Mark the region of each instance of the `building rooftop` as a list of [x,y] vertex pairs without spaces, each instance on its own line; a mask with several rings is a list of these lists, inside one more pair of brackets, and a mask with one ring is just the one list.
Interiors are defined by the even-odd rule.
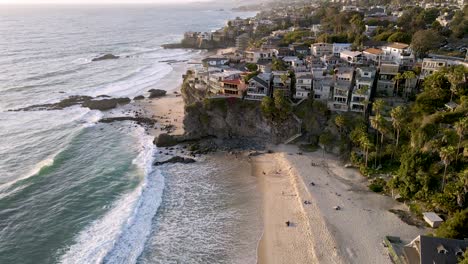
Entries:
[[444,263],[457,263],[459,257],[463,256],[463,254],[468,246],[468,241],[464,240],[450,239],[434,237],[426,236],[419,236],[410,243],[410,244],[404,247],[414,247],[418,250],[419,256],[419,263],[437,263],[435,264]]
[[405,49],[409,47],[409,45],[404,43],[395,42],[390,44],[389,43],[388,47],[398,49]]
[[369,48],[363,51],[363,52],[372,54],[377,55],[383,54],[383,51],[381,49],[373,48]]

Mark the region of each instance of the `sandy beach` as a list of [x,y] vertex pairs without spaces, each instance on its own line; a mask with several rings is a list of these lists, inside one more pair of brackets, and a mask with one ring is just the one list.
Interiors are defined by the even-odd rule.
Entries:
[[[388,210],[392,208],[404,209],[402,205],[385,196],[371,192],[367,189],[367,181],[355,169],[345,169],[336,158],[330,155],[322,156],[321,152],[299,155],[296,146],[277,146],[274,154],[267,154],[253,158],[254,173],[259,176],[264,197],[264,233],[259,248],[259,263],[391,263],[382,242],[385,235],[399,236],[405,240],[409,240],[425,231],[406,224]],[[290,228],[285,225],[286,220],[294,223]],[[335,210],[334,206],[339,206],[341,210]]]

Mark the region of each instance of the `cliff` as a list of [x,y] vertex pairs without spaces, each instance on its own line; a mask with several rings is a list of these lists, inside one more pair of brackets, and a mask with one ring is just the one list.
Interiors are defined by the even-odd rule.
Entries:
[[274,143],[281,143],[299,132],[299,123],[292,117],[280,123],[276,123],[264,117],[260,108],[260,102],[248,101],[237,98],[204,98],[204,92],[196,89],[184,82],[182,93],[186,107],[185,108],[184,128],[187,137],[192,138],[199,138],[213,136],[220,139],[241,138],[247,138],[257,140],[262,140]]

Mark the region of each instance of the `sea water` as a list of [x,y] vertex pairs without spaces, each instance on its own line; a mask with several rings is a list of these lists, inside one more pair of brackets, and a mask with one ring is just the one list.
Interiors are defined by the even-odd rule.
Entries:
[[[105,113],[75,106],[61,110],[24,112],[12,112],[8,110],[39,104],[56,102],[71,95],[106,95],[116,97],[135,97],[152,88],[167,89],[176,88],[157,86],[175,70],[166,60],[189,60],[200,53],[192,50],[162,50],[161,44],[179,41],[184,31],[208,31],[222,26],[227,19],[254,14],[219,10],[221,5],[190,4],[182,6],[0,6],[0,128],[0,263],[255,263],[255,247],[258,234],[255,182],[251,179],[234,179],[223,177],[236,166],[207,160],[199,164],[166,166],[158,169],[151,165],[158,152],[144,129],[129,122],[105,124],[97,122]],[[121,59],[93,62],[93,58],[108,53],[118,55]],[[247,221],[251,225],[240,225]]]

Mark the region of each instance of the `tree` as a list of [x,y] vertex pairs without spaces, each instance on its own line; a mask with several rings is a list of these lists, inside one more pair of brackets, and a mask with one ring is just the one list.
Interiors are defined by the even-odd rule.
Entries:
[[397,88],[396,92],[398,96],[399,90],[399,84],[402,79],[403,79],[403,75],[401,73],[397,73],[393,79],[396,85],[396,90]]
[[411,43],[411,35],[407,33],[399,31],[398,31],[389,36],[387,40],[389,42],[396,42],[407,43],[407,44]]
[[405,71],[402,76],[405,81],[405,96],[407,99],[409,92],[408,93],[409,88],[410,84],[411,84],[411,80],[416,78],[416,74],[412,71]]
[[442,223],[438,229],[436,229],[435,236],[440,237],[455,239],[464,239],[468,231],[468,208],[463,210],[456,213],[450,218],[446,221]]
[[254,72],[258,70],[258,68],[257,64],[251,63],[247,63],[245,67],[251,72]]
[[323,156],[324,154],[325,148],[330,145],[333,141],[333,137],[332,133],[328,130],[325,130],[319,137],[319,142],[323,147]]
[[364,149],[365,155],[365,163],[366,169],[368,166],[368,159],[369,149],[373,146],[371,142],[366,133],[361,135],[360,142],[361,147]]
[[288,117],[292,110],[291,104],[290,103],[284,96],[284,92],[281,90],[275,90],[273,94],[274,102],[274,107],[276,108],[277,116],[281,119],[279,120],[284,120]]
[[441,150],[439,151],[439,155],[444,164],[444,170],[442,186],[442,190],[444,189],[446,181],[446,174],[448,165],[455,159],[456,151],[454,147],[452,146],[448,146],[441,148]]
[[456,163],[458,160],[458,158],[462,140],[468,127],[468,117],[463,117],[465,118],[459,119],[461,120],[455,123],[455,127],[457,134],[459,137],[456,154]]
[[337,115],[335,118],[335,125],[338,127],[340,134],[342,133],[344,128],[346,124],[346,120],[344,116],[342,115]]
[[400,133],[402,126],[402,124],[405,118],[406,114],[406,109],[402,106],[397,106],[391,110],[392,125],[396,131],[396,147],[398,147],[399,141]]
[[458,87],[461,83],[465,81],[465,73],[464,68],[458,67],[454,67],[447,75],[447,77],[451,85],[450,89],[451,93],[450,101],[452,101],[453,97],[454,94],[458,94]]
[[382,111],[385,105],[385,101],[382,100],[382,99],[378,99],[374,101],[372,107],[373,105],[373,110],[377,116],[378,115],[381,114]]
[[420,30],[416,32],[413,36],[411,43],[411,46],[413,50],[419,58],[423,58],[427,53],[429,51],[433,49],[438,48],[440,44],[442,39],[440,35],[437,31],[430,29],[426,30]]

